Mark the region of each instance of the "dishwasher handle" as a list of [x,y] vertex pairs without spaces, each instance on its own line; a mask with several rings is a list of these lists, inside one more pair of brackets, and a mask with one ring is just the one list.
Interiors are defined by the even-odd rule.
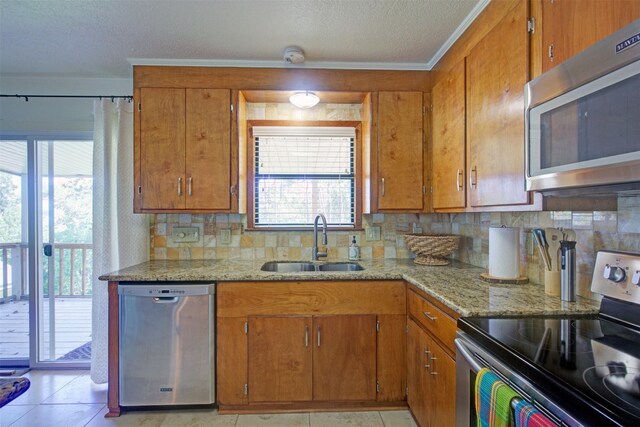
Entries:
[[163,304],[169,304],[178,302],[179,297],[175,296],[173,297],[153,297],[153,299],[154,303]]

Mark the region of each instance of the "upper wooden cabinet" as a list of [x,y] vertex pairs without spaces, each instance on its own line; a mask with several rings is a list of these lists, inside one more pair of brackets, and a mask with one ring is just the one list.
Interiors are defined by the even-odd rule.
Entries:
[[469,179],[469,206],[476,207],[528,204],[530,200],[529,194],[525,189],[524,130],[524,86],[528,80],[528,57],[529,35],[527,31],[527,2],[521,1],[474,46],[466,60],[467,78],[466,82],[467,104],[467,170]]
[[535,0],[542,2],[541,10],[542,18],[542,71],[546,71],[580,52],[640,17],[640,0],[617,0],[613,1],[593,0]]
[[465,135],[466,131],[465,120],[465,63],[464,59],[447,72],[443,73],[444,77],[432,89],[432,156],[433,160],[431,165],[432,181],[432,209],[465,208],[466,204],[466,188]]
[[530,210],[531,196],[525,189],[524,130],[524,105],[523,88],[528,79],[529,35],[527,31],[527,1],[514,2],[511,9],[503,12],[500,18],[462,57],[460,45],[449,55],[460,58],[456,63],[445,57],[448,68],[437,70],[432,91],[432,201],[434,210],[441,211],[518,209],[523,204]]
[[233,164],[237,150],[237,144],[232,144],[231,135],[232,120],[231,103],[231,91],[226,89],[198,89],[142,88],[135,92],[139,97],[139,110],[136,114],[137,123],[136,130],[134,175],[135,179],[135,212],[231,212],[238,209],[234,192],[237,178],[233,176]]
[[383,212],[387,211],[418,212],[424,211],[424,184],[423,175],[424,171],[423,116],[423,93],[398,91],[388,92],[378,92],[377,125],[378,130],[377,143],[377,210]]

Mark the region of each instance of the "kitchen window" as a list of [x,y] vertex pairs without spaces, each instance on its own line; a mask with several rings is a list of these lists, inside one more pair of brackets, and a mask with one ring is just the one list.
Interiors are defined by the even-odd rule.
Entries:
[[314,219],[318,213],[324,213],[331,228],[353,229],[360,227],[360,217],[358,161],[358,138],[359,122],[331,122],[327,126],[318,121],[311,127],[307,121],[303,127],[294,122],[290,125],[266,126],[263,121],[260,125],[250,124],[249,131],[250,170],[249,191],[249,227],[255,229],[305,229],[313,226]]

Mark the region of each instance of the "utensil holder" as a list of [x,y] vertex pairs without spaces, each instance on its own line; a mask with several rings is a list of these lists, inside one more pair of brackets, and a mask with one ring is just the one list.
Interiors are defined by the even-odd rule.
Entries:
[[560,296],[560,283],[561,271],[553,271],[545,270],[544,275],[544,280],[545,294],[558,297]]

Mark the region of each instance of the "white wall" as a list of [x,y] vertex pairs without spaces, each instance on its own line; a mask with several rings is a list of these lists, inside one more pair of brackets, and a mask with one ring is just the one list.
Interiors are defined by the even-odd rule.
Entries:
[[[12,98],[0,98],[0,133],[17,132],[66,132],[93,131],[93,99],[84,99],[30,98],[26,103],[24,99]],[[0,93],[5,94],[70,95],[111,95],[128,96],[132,94],[132,79],[121,79],[34,77],[10,77],[0,76]]]

